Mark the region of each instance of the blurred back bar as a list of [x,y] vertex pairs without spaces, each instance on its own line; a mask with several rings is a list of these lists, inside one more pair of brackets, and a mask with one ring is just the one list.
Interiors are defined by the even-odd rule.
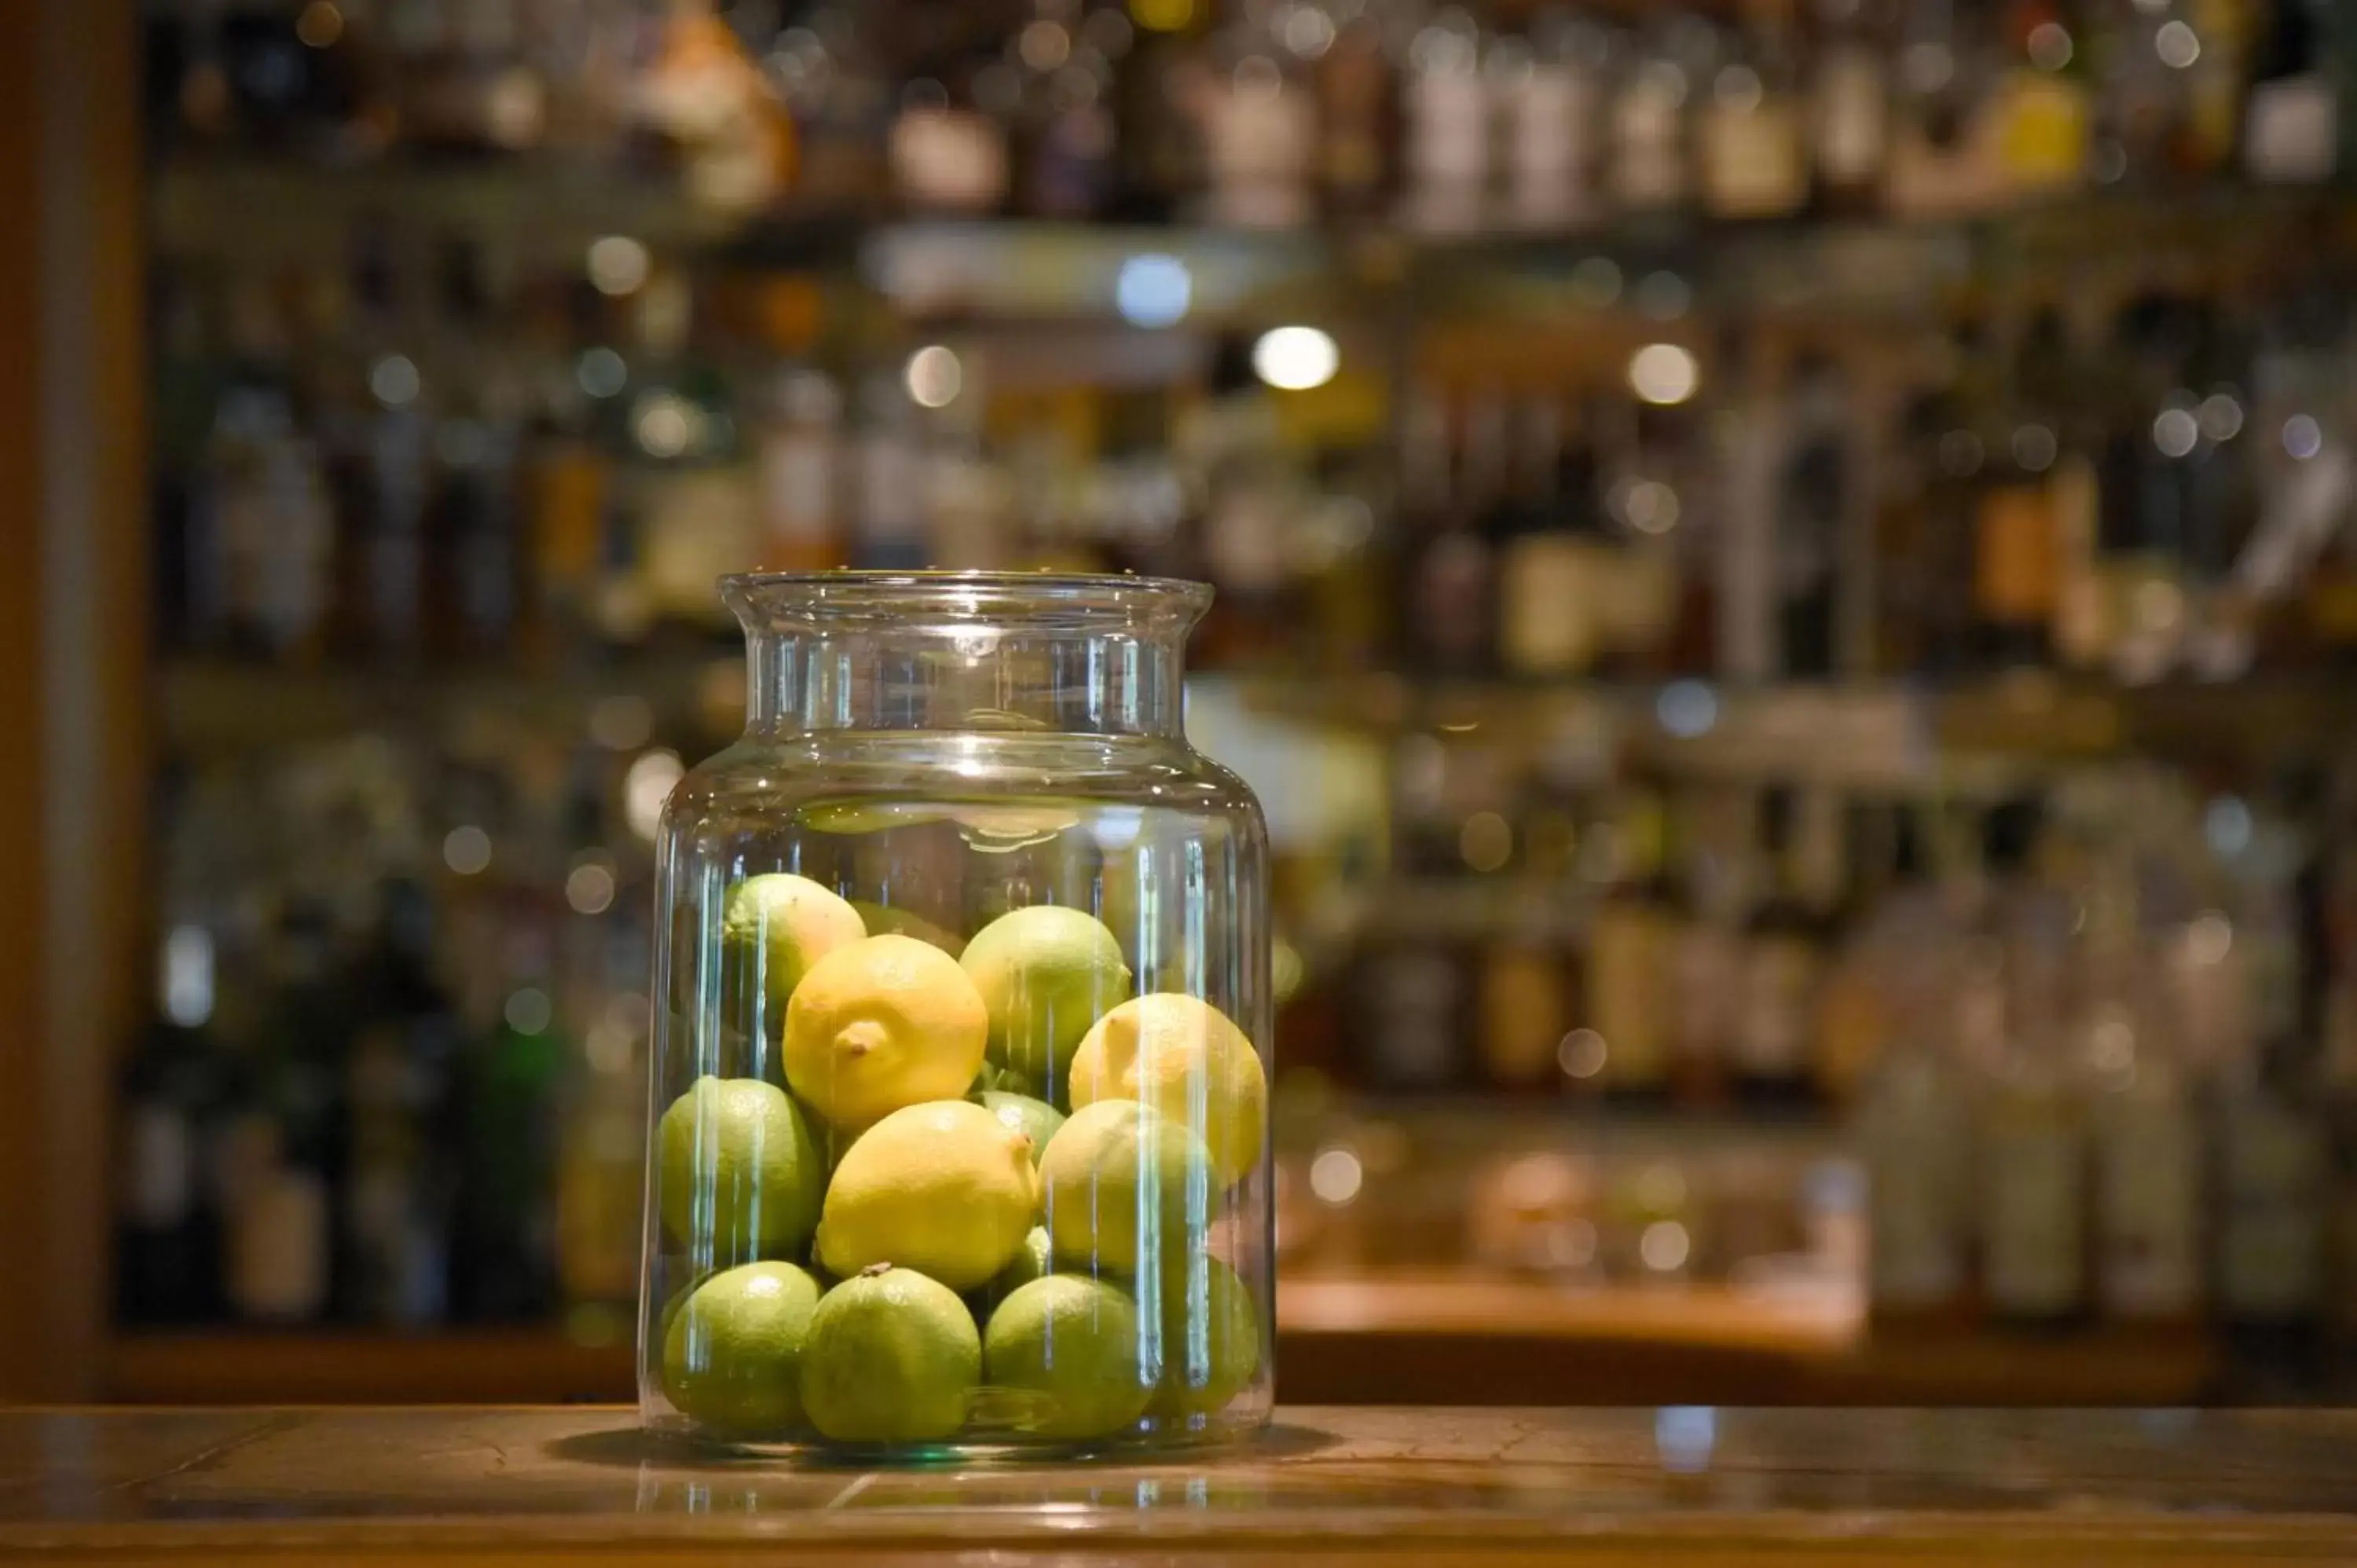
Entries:
[[[1753,1359],[1728,1394],[1963,1402],[2320,1399],[2357,1388],[2357,9],[2324,0],[146,0],[154,680],[153,867],[122,918],[152,940],[151,1020],[120,1058],[113,1392],[179,1398],[231,1343],[259,1397],[305,1398],[323,1333],[394,1371],[393,1342],[563,1346],[545,1398],[625,1387],[647,1064],[651,832],[681,766],[732,737],[745,680],[712,579],[740,569],[1025,567],[1200,575],[1221,591],[1193,650],[1192,733],[1268,800],[1278,856],[1280,1327],[1329,1351],[1284,1359],[1297,1401],[1450,1390],[1452,1335],[1532,1342],[1538,1384],[1456,1397],[1714,1398],[1677,1370],[1616,1382],[1583,1348],[1632,1335]],[[1426,1348],[1386,1376],[1370,1324]]]

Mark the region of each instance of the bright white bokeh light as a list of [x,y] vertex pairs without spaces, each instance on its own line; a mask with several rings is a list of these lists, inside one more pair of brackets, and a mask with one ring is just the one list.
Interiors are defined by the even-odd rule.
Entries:
[[214,1008],[214,943],[209,931],[201,926],[185,925],[173,928],[167,938],[162,953],[162,998],[165,1014],[171,1023],[184,1028],[199,1028],[210,1019]]
[[2165,411],[2155,419],[2152,437],[2160,451],[2170,457],[2182,457],[2190,454],[2198,443],[2200,433],[2198,419],[2190,410],[2173,408]]
[[2283,427],[2282,442],[2287,454],[2296,460],[2305,462],[2314,457],[2322,450],[2323,439],[2320,425],[2314,417],[2305,414],[2297,414],[2287,420]]
[[594,241],[587,251],[586,268],[592,285],[603,295],[619,297],[635,292],[645,284],[651,269],[651,257],[643,242],[625,235],[608,235]]
[[536,1036],[546,1030],[553,1019],[553,1004],[545,991],[527,985],[508,995],[503,1007],[503,1017],[510,1027],[517,1033],[527,1036]]
[[1699,384],[1699,365],[1692,352],[1677,344],[1653,343],[1640,349],[1631,359],[1627,376],[1631,389],[1643,402],[1659,406],[1681,404],[1693,397]]
[[2180,18],[2164,23],[2155,33],[2154,43],[2155,50],[2166,65],[2178,70],[2189,69],[2201,59],[2201,46],[2199,36],[2190,25]]
[[491,861],[492,844],[489,835],[481,827],[469,824],[454,828],[447,834],[443,843],[443,856],[447,868],[461,876],[477,875],[487,869]]
[[379,360],[370,368],[369,381],[371,392],[383,405],[390,408],[405,406],[417,399],[422,386],[420,373],[413,361],[401,354],[392,354]]
[[2230,392],[2217,392],[2205,399],[2197,410],[2197,422],[2202,434],[2215,443],[2233,440],[2241,432],[2244,424],[2244,413],[2242,403]]
[[613,904],[616,892],[616,881],[612,872],[605,865],[593,860],[576,866],[567,876],[565,887],[567,902],[574,910],[583,915],[597,915],[604,912]]
[[599,399],[612,398],[623,391],[628,381],[627,363],[616,350],[606,347],[594,347],[584,351],[576,362],[576,382],[586,395]]
[[2205,841],[2215,854],[2228,858],[2238,856],[2250,846],[2255,828],[2254,817],[2247,804],[2237,796],[2220,796],[2210,802],[2204,812],[2203,830]]
[[1679,738],[1695,738],[1708,733],[1719,720],[1719,701],[1713,687],[1706,682],[1684,679],[1665,685],[1656,699],[1656,719],[1664,732]]
[[1184,263],[1173,255],[1143,252],[1125,259],[1115,280],[1115,308],[1125,320],[1141,328],[1158,328],[1174,325],[1185,317],[1191,304],[1191,276]]
[[1641,1260],[1647,1270],[1657,1273],[1674,1273],[1684,1265],[1691,1252],[1691,1239],[1685,1227],[1674,1220],[1660,1220],[1647,1226],[1641,1235],[1639,1245]]
[[1279,390],[1302,391],[1319,387],[1333,378],[1339,368],[1339,348],[1332,337],[1321,329],[1303,325],[1275,328],[1259,338],[1252,354],[1254,371],[1265,383]]
[[1312,1192],[1321,1202],[1336,1207],[1347,1205],[1356,1198],[1363,1184],[1363,1166],[1358,1156],[1347,1148],[1329,1148],[1317,1155],[1310,1166],[1309,1182]]
[[963,367],[955,352],[943,345],[930,345],[914,351],[906,366],[905,381],[909,396],[919,405],[931,410],[945,407],[958,396],[963,385]]
[[660,458],[675,458],[684,454],[695,438],[696,411],[683,398],[674,393],[662,392],[646,397],[636,410],[633,426],[638,445],[651,456]]
[[631,763],[625,776],[624,791],[625,817],[631,830],[641,839],[651,841],[659,830],[662,810],[669,796],[683,774],[684,768],[679,755],[663,747],[643,753]]

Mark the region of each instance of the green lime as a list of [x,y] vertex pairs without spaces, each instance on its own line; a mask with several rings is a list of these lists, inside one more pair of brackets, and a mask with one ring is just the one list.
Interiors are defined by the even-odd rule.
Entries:
[[826,1293],[811,1319],[801,1364],[800,1392],[805,1414],[821,1434],[838,1442],[914,1443],[947,1439],[963,1427],[981,1369],[981,1340],[964,1303],[947,1286],[913,1271],[879,1262]]
[[975,1294],[980,1307],[977,1319],[985,1316],[1017,1288],[1049,1275],[1053,1271],[1051,1244],[1046,1228],[1036,1226],[1026,1235],[1022,1245],[1011,1262]]
[[814,1231],[826,1180],[824,1156],[801,1108],[784,1090],[759,1079],[701,1078],[664,1112],[658,1127],[660,1210],[670,1235],[686,1245],[697,1263],[730,1263],[800,1253]]
[[1021,1093],[985,1090],[976,1097],[980,1104],[1006,1127],[1025,1136],[1029,1142],[1032,1161],[1036,1166],[1041,1159],[1049,1142],[1067,1118],[1044,1101]]
[[1054,1135],[1039,1165],[1048,1227],[1059,1262],[1130,1273],[1198,1246],[1219,1191],[1204,1144],[1184,1125],[1131,1100],[1101,1100],[1074,1112]]
[[1071,1058],[1093,1023],[1131,994],[1131,976],[1117,941],[1104,926],[1083,911],[1049,904],[1012,910],[984,927],[966,946],[960,961],[980,993],[989,1015],[989,1059],[1019,1072],[1049,1090],[1047,1098],[1060,1101]]
[[808,1331],[820,1298],[819,1285],[807,1273],[791,1263],[770,1262],[748,1264],[721,1273],[702,1283],[670,1318],[663,1337],[662,1386],[675,1409],[716,1431],[744,1434],[771,1432],[795,1424],[800,1420],[799,1369]]
[[1251,1292],[1228,1265],[1199,1248],[1168,1260],[1160,1273],[1157,1306],[1160,1374],[1149,1408],[1157,1415],[1186,1417],[1216,1413],[1253,1381],[1260,1365],[1263,1347],[1260,1320]]
[[868,935],[856,910],[832,890],[800,875],[778,873],[754,876],[730,889],[725,907],[722,951],[725,992],[751,991],[750,984],[731,976],[756,976],[769,1021],[768,1032],[774,1034],[786,1002],[810,967],[829,952]]
[[[984,1336],[984,1369],[997,1408],[1006,1410],[1016,1429],[1040,1436],[1076,1440],[1101,1437],[1121,1431],[1137,1421],[1156,1390],[1141,1369],[1140,1318],[1129,1294],[1109,1282],[1073,1273],[1039,1278],[1015,1290],[993,1311]],[[1019,1402],[1007,1402],[1005,1390],[1032,1396]]]
[[842,1156],[826,1193],[817,1235],[819,1258],[828,1270],[845,1279],[876,1263],[893,1263],[931,1276],[957,1290],[973,1289],[993,1279],[1015,1256],[1037,1217],[1037,1177],[1028,1142],[985,1109],[966,1101],[941,1101],[896,1111],[860,1135]]

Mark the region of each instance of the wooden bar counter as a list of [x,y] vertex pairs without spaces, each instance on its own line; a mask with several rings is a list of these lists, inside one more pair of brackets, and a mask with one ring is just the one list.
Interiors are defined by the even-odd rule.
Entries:
[[1520,1412],[1422,1408],[1288,1409],[1255,1444],[1139,1462],[880,1470],[716,1457],[643,1444],[624,1409],[36,1411],[0,1413],[0,1563],[319,1564],[866,1564],[1394,1563],[1729,1568],[1737,1564],[2228,1564],[2357,1562],[2357,1412],[1940,1412],[1706,1409]]

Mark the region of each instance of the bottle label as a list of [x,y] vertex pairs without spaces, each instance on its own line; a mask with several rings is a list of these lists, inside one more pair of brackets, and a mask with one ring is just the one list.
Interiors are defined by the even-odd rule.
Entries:
[[316,1316],[326,1305],[328,1265],[328,1199],[324,1184],[314,1172],[282,1167],[266,1173],[247,1195],[231,1220],[229,1292],[239,1310],[248,1317],[296,1322]]
[[752,475],[737,468],[700,468],[650,475],[644,502],[641,561],[651,601],[658,610],[697,619],[713,616],[713,585],[717,577],[740,569],[756,555],[755,486]]
[[1611,111],[1614,190],[1624,204],[1639,208],[1674,205],[1684,198],[1686,187],[1682,128],[1686,91],[1684,73],[1668,62],[1654,62],[1641,68],[1614,99]]
[[1519,539],[1509,546],[1499,581],[1502,650],[1506,663],[1516,671],[1530,674],[1566,674],[1582,672],[1593,663],[1598,642],[1596,583],[1607,561],[1601,549],[1565,534],[1540,534]]
[[1435,1088],[1448,1085],[1457,1075],[1465,986],[1459,966],[1444,955],[1405,950],[1393,952],[1380,967],[1373,990],[1380,1002],[1373,1036],[1375,1076],[1382,1084],[1397,1088]]
[[1484,543],[1465,531],[1451,529],[1431,543],[1425,559],[1419,596],[1424,631],[1432,648],[1445,659],[1455,661],[1477,660],[1482,651],[1486,612],[1491,583],[1491,557]]
[[[835,468],[834,442],[822,434],[791,431],[766,440],[760,451],[760,482],[767,542],[772,553],[792,557],[791,564],[802,565],[806,555],[828,551],[834,541],[835,515]],[[825,560],[821,566],[837,564]]]
[[1587,972],[1590,1025],[1606,1043],[1605,1073],[1612,1087],[1642,1090],[1659,1086],[1667,1076],[1666,980],[1673,934],[1666,922],[1649,909],[1609,906],[1598,912],[1590,937]]
[[1730,1059],[1738,1070],[1762,1077],[1796,1076],[1805,1066],[1819,960],[1813,946],[1797,937],[1770,936],[1750,942],[1742,971],[1742,1011],[1736,1022]]
[[2101,1292],[2108,1308],[2120,1316],[2151,1317],[2190,1315],[2196,1309],[2200,1292],[2199,1190],[2200,1157],[2193,1120],[2182,1099],[2129,1099],[2106,1106],[2097,1146],[2098,1262]]
[[1558,1046],[1566,1030],[1561,979],[1556,968],[1543,952],[1510,950],[1492,955],[1484,968],[1481,1001],[1482,1018],[1481,1054],[1491,1080],[1516,1087],[1544,1082],[1554,1076]]
[[1870,185],[1878,177],[1889,135],[1889,102],[1882,60],[1873,50],[1856,44],[1839,44],[1829,49],[1821,59],[1817,77],[1815,148],[1818,169],[1827,182],[1837,187],[1857,188]]
[[2041,1106],[2008,1112],[2001,1108],[1990,1130],[1986,1148],[1986,1283],[1992,1305],[2001,1312],[2026,1316],[2061,1316],[2077,1308],[2083,1297],[2084,1243],[2084,1171],[2079,1141],[2058,1110]]
[[161,1104],[145,1104],[135,1109],[128,1119],[126,1144],[128,1168],[124,1194],[125,1213],[134,1224],[151,1230],[167,1230],[186,1220],[194,1204],[195,1155],[188,1120],[176,1107]]
[[1429,231],[1454,231],[1476,227],[1482,218],[1483,194],[1488,176],[1490,129],[1488,95],[1479,76],[1472,70],[1444,70],[1421,72],[1411,82],[1408,98],[1409,134],[1410,219],[1414,226]]
[[1997,620],[2013,623],[2045,621],[2053,614],[2058,597],[2059,558],[2054,513],[2049,494],[2042,485],[2002,485],[1986,492],[1979,510],[1975,588],[1984,613]]
[[2309,74],[2256,83],[2250,89],[2245,112],[2245,159],[2249,177],[2263,183],[2313,184],[2330,181],[2335,174],[2338,137],[2338,104],[2330,82],[2319,75]]
[[1963,1284],[1963,1195],[1955,1161],[1947,1157],[1953,1108],[1925,1104],[1880,1118],[1869,1126],[1865,1139],[1870,1182],[1870,1293],[1875,1305],[1921,1311],[1954,1300]]
[[915,203],[963,211],[985,211],[997,206],[1006,192],[1008,174],[1006,145],[996,123],[979,113],[957,109],[911,109],[899,115],[890,133],[889,156],[895,177],[902,191]]
[[2038,193],[2065,189],[2080,184],[2085,172],[2090,117],[2086,95],[2076,84],[2056,77],[2024,71],[2014,73],[2000,91],[1998,155],[2009,185],[2018,191]]
[[1715,1061],[1727,1050],[1735,1024],[1742,967],[1739,945],[1732,930],[1707,919],[1691,923],[1676,942],[1672,960],[1674,988],[1671,1002],[1672,1039],[1674,1050],[1680,1058],[1695,1063]]
[[2220,1164],[2223,1202],[2219,1283],[2222,1304],[2230,1316],[2283,1318],[2304,1315],[2319,1306],[2324,1287],[2324,1193],[2328,1155],[2320,1127],[2285,1104],[2254,1099],[2231,1102],[2225,1111]]
[[1215,212],[1222,221],[1253,227],[1283,227],[1299,224],[1308,217],[1308,179],[1314,135],[1312,105],[1305,92],[1278,81],[1240,81],[1213,96],[1204,127]]
[[1511,156],[1511,199],[1513,220],[1529,227],[1548,227],[1574,221],[1587,211],[1590,200],[1587,184],[1594,154],[1589,128],[1596,111],[1594,81],[1585,73],[1562,65],[1542,65],[1532,70],[1512,102]]
[[1715,211],[1732,217],[1763,217],[1788,213],[1799,208],[1806,195],[1800,123],[1790,101],[1770,99],[1746,112],[1714,103],[1705,120],[1704,150],[1709,202]]

